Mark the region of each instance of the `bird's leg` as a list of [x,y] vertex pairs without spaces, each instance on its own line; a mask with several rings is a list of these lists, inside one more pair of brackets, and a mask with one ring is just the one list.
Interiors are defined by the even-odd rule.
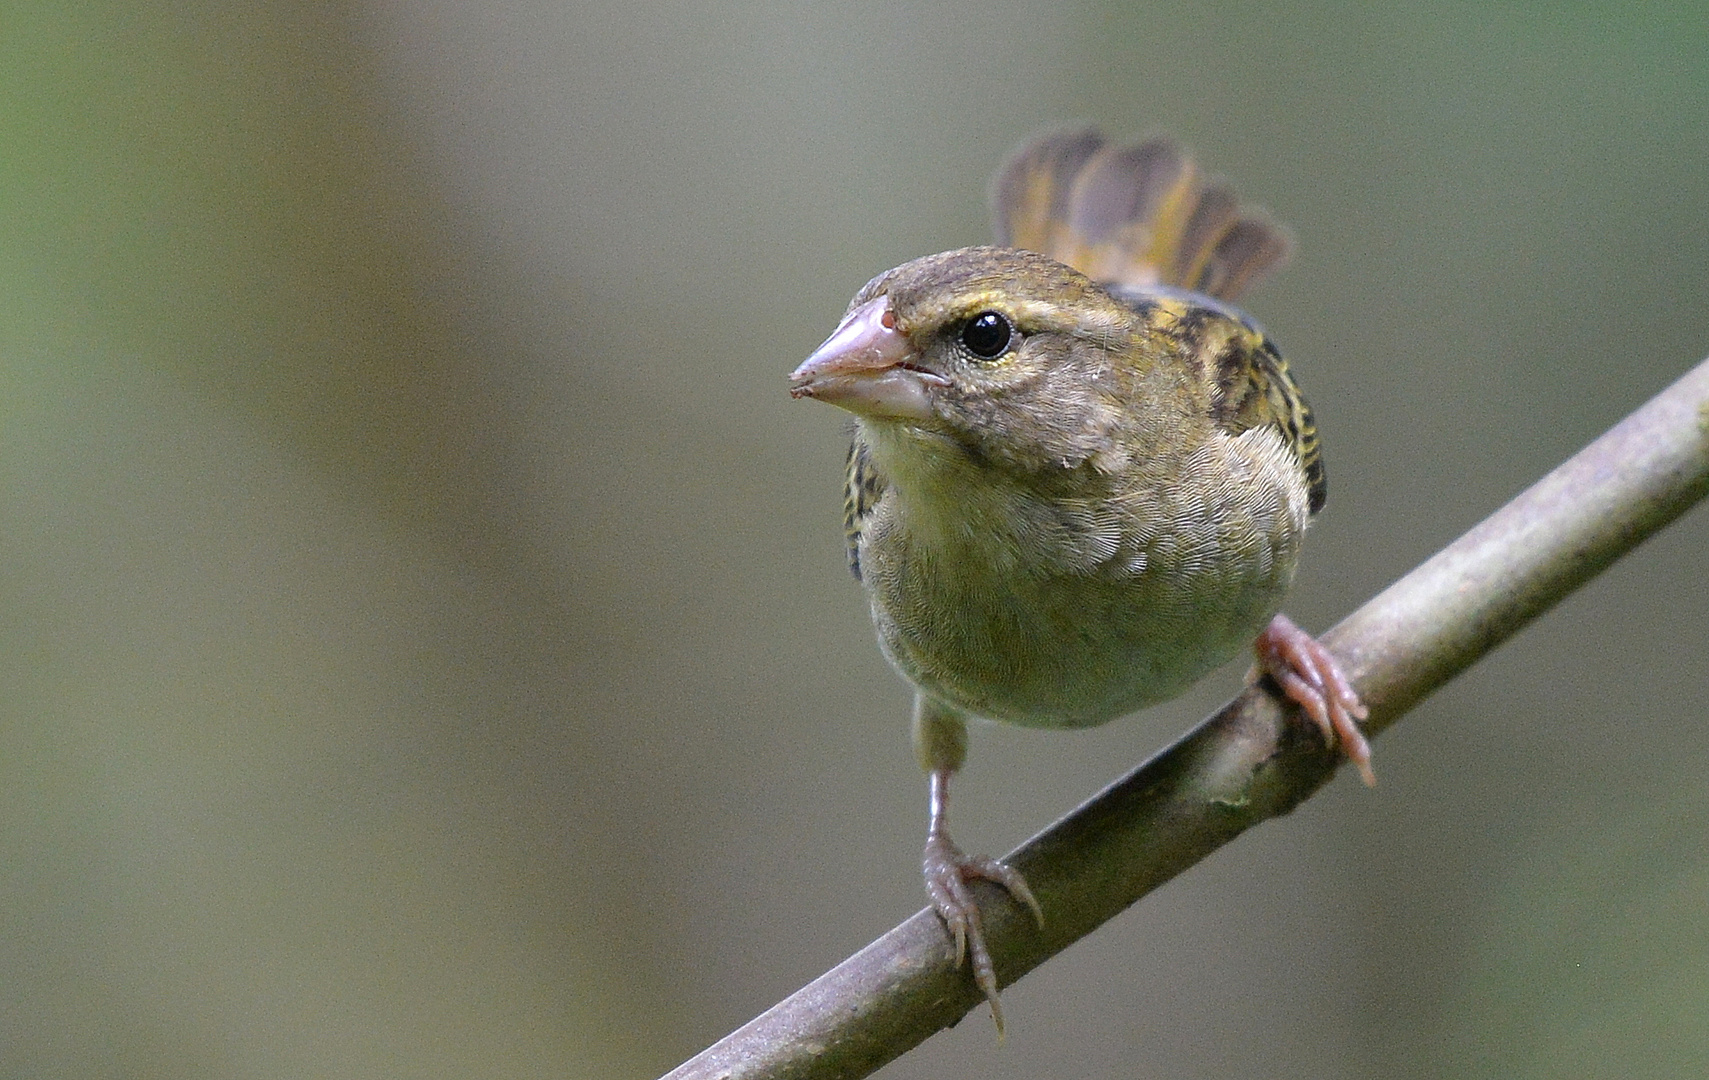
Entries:
[[1278,613],[1254,642],[1258,661],[1256,670],[1272,677],[1290,700],[1298,704],[1322,732],[1327,746],[1339,746],[1343,754],[1355,765],[1367,787],[1376,785],[1369,743],[1355,722],[1367,718],[1369,712],[1327,648],[1285,616]]
[[921,693],[916,696],[913,734],[916,751],[929,776],[929,823],[923,861],[925,886],[933,908],[944,921],[955,942],[957,967],[969,957],[975,982],[989,1002],[999,1033],[1004,1028],[994,967],[982,933],[981,915],[968,885],[975,879],[987,879],[998,884],[1029,907],[1042,927],[1043,913],[1021,873],[991,858],[965,855],[947,835],[948,781],[965,760],[967,737],[964,717]]

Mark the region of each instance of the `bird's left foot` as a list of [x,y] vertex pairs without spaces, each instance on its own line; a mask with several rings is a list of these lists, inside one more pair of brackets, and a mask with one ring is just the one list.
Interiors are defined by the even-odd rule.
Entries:
[[1285,616],[1278,613],[1255,641],[1259,671],[1272,677],[1290,700],[1298,704],[1321,731],[1327,745],[1337,746],[1356,767],[1367,787],[1376,785],[1369,744],[1355,721],[1366,719],[1369,712],[1327,648]]

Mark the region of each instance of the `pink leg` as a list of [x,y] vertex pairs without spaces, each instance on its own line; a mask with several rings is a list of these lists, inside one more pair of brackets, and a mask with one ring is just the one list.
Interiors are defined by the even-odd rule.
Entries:
[[1297,703],[1320,729],[1327,745],[1338,746],[1358,770],[1366,786],[1375,786],[1376,779],[1370,763],[1371,749],[1356,721],[1368,718],[1368,711],[1328,650],[1284,615],[1278,614],[1254,642],[1259,668],[1275,680],[1289,699]]

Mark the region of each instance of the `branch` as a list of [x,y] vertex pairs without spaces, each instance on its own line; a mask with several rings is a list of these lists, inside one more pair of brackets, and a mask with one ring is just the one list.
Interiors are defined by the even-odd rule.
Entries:
[[[1707,360],[1538,483],[1325,634],[1371,711],[1367,733],[1379,734],[1411,707],[1709,493],[1709,364]],[[996,887],[980,886],[979,901],[1001,983],[1015,980],[1253,825],[1286,813],[1324,785],[1341,762],[1307,725],[1288,723],[1274,699],[1260,688],[1250,688],[1178,741],[1005,858],[1028,878],[1047,916],[1044,929]],[[954,950],[941,922],[928,910],[918,913],[817,980],[669,1074],[664,1080],[814,1080],[865,1076],[968,1013],[982,1000],[966,970],[954,968]]]

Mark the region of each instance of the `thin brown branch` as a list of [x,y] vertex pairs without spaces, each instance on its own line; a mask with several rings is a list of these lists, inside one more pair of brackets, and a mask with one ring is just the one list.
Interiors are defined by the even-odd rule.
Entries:
[[[1326,634],[1371,709],[1368,732],[1378,734],[1414,705],[1709,493],[1709,361],[1704,362],[1563,465]],[[981,890],[980,902],[1000,979],[1009,984],[1251,826],[1289,811],[1324,785],[1340,762],[1305,725],[1287,724],[1271,696],[1250,689],[1158,755],[1020,847],[1006,859],[1027,875],[1047,915],[1042,933],[1026,912],[993,887]],[[960,1019],[981,1000],[965,970],[956,970],[947,933],[935,916],[923,910],[803,989],[669,1074],[666,1080],[810,1080],[862,1077]]]

